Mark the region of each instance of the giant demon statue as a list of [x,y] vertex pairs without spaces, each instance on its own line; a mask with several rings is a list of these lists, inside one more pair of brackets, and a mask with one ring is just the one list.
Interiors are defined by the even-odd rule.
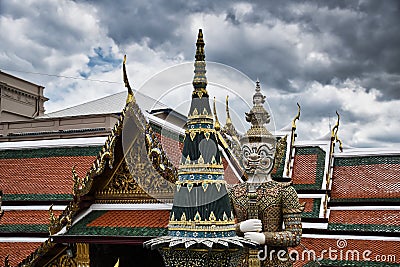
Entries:
[[241,139],[242,153],[242,163],[248,178],[246,182],[233,186],[230,191],[231,202],[237,222],[236,227],[237,234],[266,247],[266,251],[262,253],[250,251],[250,255],[245,261],[244,266],[293,266],[286,248],[297,246],[300,242],[302,233],[301,214],[303,207],[299,202],[297,194],[291,183],[282,183],[272,180],[271,173],[274,163],[276,138],[263,126],[270,122],[270,116],[263,106],[265,98],[260,91],[260,85],[257,81],[255,94],[253,98],[253,108],[246,115],[246,120],[251,123],[251,127]]

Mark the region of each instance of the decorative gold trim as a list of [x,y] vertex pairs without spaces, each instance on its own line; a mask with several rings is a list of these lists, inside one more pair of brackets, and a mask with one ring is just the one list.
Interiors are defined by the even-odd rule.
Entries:
[[343,151],[343,147],[341,139],[338,138],[338,131],[339,127],[340,117],[339,113],[336,110],[337,120],[337,121],[335,125],[332,129],[331,134],[331,138],[334,138],[334,142],[338,142],[339,144],[339,148],[341,152]]
[[[188,116],[189,121],[190,120],[203,119],[207,119],[211,120],[212,123],[213,119],[213,116],[209,114],[206,115],[202,114],[200,115],[192,115]],[[206,123],[210,123],[210,121],[200,121]],[[192,123],[199,123],[199,121],[193,122],[192,120]]]
[[[189,129],[185,131],[185,134],[189,134],[191,135],[193,133],[197,134],[200,133],[207,133],[216,135],[215,134],[217,133],[215,129],[211,128],[196,128],[194,129]],[[195,136],[194,136],[192,140],[193,142],[193,140]]]
[[287,135],[286,135],[282,138],[280,138],[276,145],[276,154],[274,160],[274,169],[278,170],[281,164],[282,164],[281,162],[285,152],[286,152],[287,142]]
[[[328,170],[326,174],[326,189],[329,189],[331,182],[333,168],[332,166],[333,156],[335,148],[335,143],[339,143],[339,148],[342,153],[343,149],[342,142],[338,137],[338,133],[340,122],[340,116],[338,112],[336,110],[337,120],[337,121],[334,127],[332,128],[331,133],[330,147],[328,163]],[[327,216],[328,204],[329,197],[328,194],[325,195],[324,204],[324,218],[328,217]]]
[[4,214],[4,210],[1,209],[2,203],[2,199],[3,193],[0,189],[0,221],[1,219]]
[[214,117],[214,128],[216,131],[220,131],[221,127],[221,126],[218,119],[216,107],[216,98],[214,97],[213,107]]
[[76,262],[79,267],[89,267],[90,265],[89,248],[89,244],[85,243],[76,243],[77,252],[76,253],[76,259],[75,257]]
[[[218,163],[217,164],[203,163],[198,163],[194,164],[180,164],[179,168],[193,168],[195,172],[195,169],[203,168],[218,169],[223,169],[223,165]],[[180,174],[181,174],[180,170],[179,173]],[[209,172],[207,171],[206,171],[207,173]],[[204,159],[203,160],[204,162]]]
[[29,267],[34,266],[35,261],[42,257],[45,254],[52,249],[55,245],[55,243],[51,242],[50,238],[48,239],[39,246],[41,247],[38,248],[23,260],[19,263],[19,266]]
[[[169,223],[169,227],[174,225],[183,226],[191,226],[195,227],[197,225],[203,226],[212,225],[228,225],[235,224],[234,220],[230,219],[226,216],[226,220],[213,220],[215,221],[205,219],[204,221],[200,219],[196,221],[196,215],[194,219],[195,220],[187,220],[187,218],[184,212],[183,213],[180,220],[172,220],[172,217]],[[198,211],[196,214],[197,215]],[[211,212],[210,215],[211,217]]]
[[294,143],[297,136],[296,132],[295,134],[297,128],[296,121],[298,121],[300,118],[301,112],[301,108],[299,104],[300,103],[296,103],[298,107],[298,111],[296,116],[295,117],[292,122],[291,139],[289,150],[289,157],[286,166],[286,176],[289,177],[290,175],[291,165],[293,158],[293,153]]
[[[192,228],[188,227],[176,227],[168,226],[168,229],[171,231],[182,231],[197,232],[201,231],[210,232],[216,232],[231,231],[235,231],[235,227],[224,227],[220,228],[216,227],[215,223],[210,223],[209,222],[210,226],[197,226]],[[223,223],[229,225],[234,224],[234,222],[230,223],[226,222]]]

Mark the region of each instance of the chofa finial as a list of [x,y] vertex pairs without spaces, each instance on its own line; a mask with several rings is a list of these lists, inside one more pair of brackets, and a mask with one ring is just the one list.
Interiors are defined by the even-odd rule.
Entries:
[[221,126],[218,119],[216,107],[216,99],[214,96],[213,109],[215,122],[214,120],[214,128],[217,132],[218,131],[221,129]]
[[125,86],[128,90],[128,95],[126,101],[127,104],[133,101],[134,99],[134,95],[130,85],[129,82],[126,70],[126,55],[124,55],[123,64],[123,78]]

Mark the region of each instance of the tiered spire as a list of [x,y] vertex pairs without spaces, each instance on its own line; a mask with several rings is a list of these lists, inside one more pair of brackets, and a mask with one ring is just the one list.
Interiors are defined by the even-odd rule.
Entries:
[[[207,83],[205,66],[204,43],[202,31],[199,30],[197,42],[195,67],[194,74],[192,99],[187,123],[188,127],[185,133],[182,155],[178,171],[178,179],[168,227],[168,236],[159,237],[145,242],[145,247],[158,248],[168,266],[203,266],[207,267],[232,266],[238,266],[239,256],[243,250],[237,249],[246,246],[254,246],[254,243],[241,237],[236,236],[235,223],[224,177],[224,170],[217,140],[217,132],[214,126],[213,116],[210,108],[209,97],[206,87]],[[186,252],[181,252],[183,247]]]
[[213,116],[210,108],[208,91],[206,89],[207,83],[205,66],[204,43],[202,31],[200,29],[196,45],[196,60],[194,64],[195,69],[194,72],[192,100],[188,118],[188,130],[186,131],[181,161],[178,172],[177,190],[174,200],[169,227],[169,232],[172,236],[213,238],[214,237],[227,237],[235,235],[234,228],[234,223],[226,187],[226,183],[223,177],[224,173],[221,156],[218,147],[216,131],[214,127]]
[[188,115],[189,119],[188,123],[194,124],[199,123],[212,123],[213,119],[209,103],[209,97],[208,93],[206,89],[207,84],[206,71],[206,66],[204,48],[205,45],[202,32],[200,28],[199,32],[198,37],[196,44],[196,53],[194,67],[194,72],[195,74],[192,82],[194,89],[192,93],[192,100]]

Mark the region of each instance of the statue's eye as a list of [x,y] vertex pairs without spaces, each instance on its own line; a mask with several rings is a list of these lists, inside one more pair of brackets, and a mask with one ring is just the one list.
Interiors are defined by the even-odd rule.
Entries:
[[267,156],[267,155],[266,151],[262,150],[259,152],[259,155],[263,157]]

